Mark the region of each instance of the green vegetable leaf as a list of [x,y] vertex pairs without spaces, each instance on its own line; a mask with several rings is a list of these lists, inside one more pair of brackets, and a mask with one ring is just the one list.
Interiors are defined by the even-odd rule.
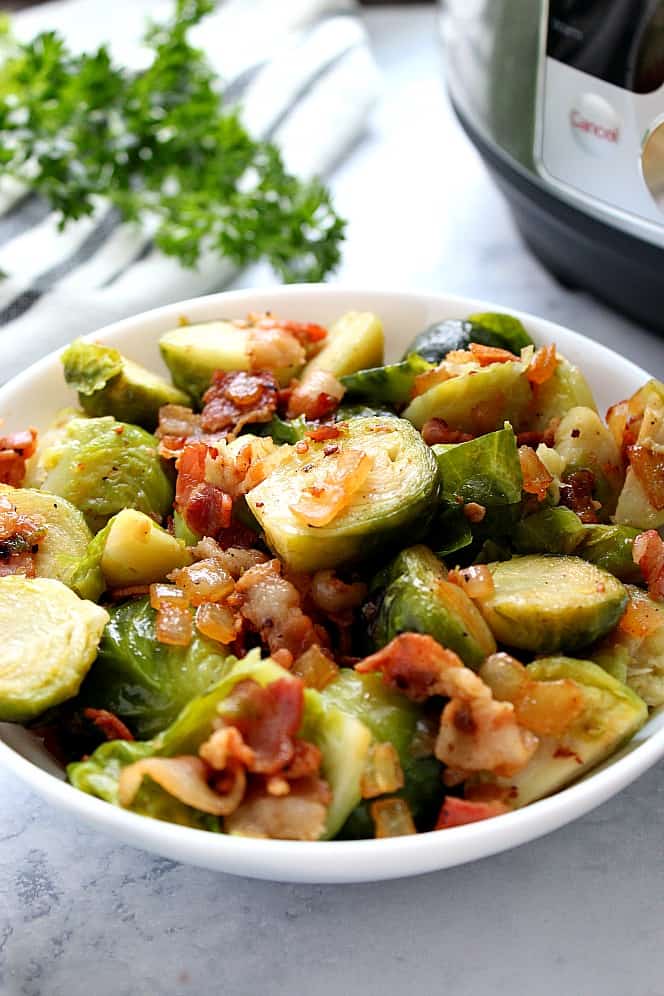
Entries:
[[438,462],[441,481],[443,501],[454,504],[476,502],[486,507],[510,505],[521,501],[522,476],[515,435],[511,427],[507,425],[503,429],[483,435],[466,443],[446,445],[438,444],[432,446]]
[[366,399],[371,402],[383,402],[395,404],[404,404],[411,400],[415,378],[420,374],[432,369],[432,365],[416,353],[412,353],[401,362],[359,371],[341,378],[341,382],[349,397]]
[[186,33],[214,7],[210,0],[178,0],[171,22],[150,27],[145,38],[153,58],[146,70],[136,74],[114,64],[106,47],[81,55],[70,52],[57,34],[47,31],[28,43],[10,45],[5,38],[0,39],[10,54],[0,69],[0,163],[5,174],[15,176],[48,201],[62,224],[93,213],[99,196],[106,197],[124,220],[139,222],[148,215],[156,222],[155,245],[187,266],[194,267],[204,251],[212,251],[240,266],[266,259],[283,280],[321,280],[338,264],[345,223],[335,212],[328,192],[318,179],[305,182],[288,173],[277,148],[269,142],[253,139],[245,129],[236,110],[223,107],[219,81],[203,53],[188,42]]
[[[508,349],[518,356],[522,348],[529,345],[533,345],[533,341],[520,320],[510,315],[502,313],[478,313],[468,316],[467,322],[472,323],[471,340]],[[489,342],[482,333],[493,332],[493,338]]]
[[79,339],[72,343],[61,356],[66,382],[81,394],[89,396],[102,389],[114,377],[122,371],[123,362],[120,352],[115,348],[92,343],[87,343]]

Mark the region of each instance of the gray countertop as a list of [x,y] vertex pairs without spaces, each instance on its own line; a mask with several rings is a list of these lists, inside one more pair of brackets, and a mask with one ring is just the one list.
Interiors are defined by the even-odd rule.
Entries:
[[[212,993],[234,996],[359,993],[392,996],[406,992],[450,992],[458,996],[488,996],[498,991],[546,996],[601,994],[605,996],[663,996],[664,952],[661,911],[664,888],[664,782],[657,767],[613,800],[568,827],[514,851],[441,873],[383,884],[330,887],[296,886],[250,881],[183,866],[120,845],[46,805],[13,776],[0,771],[0,993],[27,996],[141,996]],[[584,295],[562,289],[523,248],[505,207],[446,105],[440,79],[432,9],[370,11],[367,20],[384,73],[385,95],[364,137],[332,182],[340,210],[352,219],[340,280],[379,286],[437,289],[482,296],[506,306],[533,310],[610,344],[655,373],[663,371],[664,343]],[[268,282],[264,270],[245,273],[238,285]]]

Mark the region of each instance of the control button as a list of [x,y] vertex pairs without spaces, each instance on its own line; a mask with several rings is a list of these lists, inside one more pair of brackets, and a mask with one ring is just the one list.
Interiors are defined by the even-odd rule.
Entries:
[[619,116],[610,103],[603,98],[593,93],[588,93],[580,96],[570,110],[569,121],[572,132],[579,145],[588,153],[599,156],[609,155],[619,142],[621,121]]
[[654,201],[660,211],[664,212],[664,122],[661,122],[648,133],[644,142],[641,157],[641,167],[644,180]]

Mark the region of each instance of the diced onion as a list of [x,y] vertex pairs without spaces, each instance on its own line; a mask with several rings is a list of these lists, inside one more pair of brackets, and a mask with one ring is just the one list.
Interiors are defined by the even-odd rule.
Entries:
[[175,570],[169,575],[169,579],[175,582],[175,585],[185,593],[191,605],[200,605],[205,602],[219,602],[231,594],[235,587],[233,579],[216,558],[212,558],[199,561],[191,565]]
[[191,642],[193,635],[193,623],[192,614],[188,605],[180,605],[173,603],[165,603],[158,609],[155,625],[155,635],[158,642],[176,646],[188,646]]
[[335,663],[328,655],[324,653],[318,645],[314,644],[306,650],[295,660],[290,669],[292,674],[300,678],[306,687],[321,690],[338,675],[339,669]]
[[523,489],[526,493],[535,495],[539,501],[543,501],[546,496],[549,487],[553,481],[553,477],[546,468],[533,449],[528,446],[520,446],[518,451],[523,479]]
[[387,793],[396,792],[404,786],[404,776],[397,751],[391,742],[372,744],[361,780],[361,793],[363,799],[374,798]]
[[152,608],[158,610],[167,605],[172,606],[189,606],[189,600],[185,592],[176,586],[163,583],[155,583],[150,586],[150,603]]
[[204,603],[197,607],[195,619],[197,629],[204,635],[220,643],[226,645],[232,642],[237,634],[234,615],[228,606],[214,603]]
[[557,736],[562,734],[584,710],[584,696],[577,683],[570,679],[562,679],[553,681],[531,681],[514,706],[518,722],[527,729],[539,736]]
[[382,838],[416,834],[416,829],[407,803],[404,799],[396,798],[388,798],[373,802],[370,806],[370,813],[375,826],[375,838]]

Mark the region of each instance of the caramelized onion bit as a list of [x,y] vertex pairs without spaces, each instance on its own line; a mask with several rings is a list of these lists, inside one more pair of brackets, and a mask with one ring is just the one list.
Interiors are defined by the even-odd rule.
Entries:
[[229,607],[222,604],[207,603],[198,605],[195,616],[195,623],[198,631],[205,636],[222,644],[227,645],[231,643],[237,635],[236,619]]
[[314,644],[306,650],[292,663],[291,672],[302,680],[305,686],[320,691],[339,674],[339,669],[333,660],[322,650],[318,644]]
[[251,837],[294,840],[318,840],[324,832],[327,809],[331,796],[326,782],[315,777],[291,781],[288,795],[278,796],[271,795],[261,786],[256,786],[247,793],[242,803],[232,815],[225,820],[225,829],[229,832]]
[[466,568],[451,570],[448,575],[448,580],[462,588],[471,599],[482,599],[490,597],[494,590],[493,578],[489,569],[486,565],[472,565]]
[[625,611],[619,622],[618,627],[621,631],[637,638],[644,639],[659,629],[661,624],[661,613],[652,605],[648,602],[645,596],[640,594],[635,597],[631,594]]
[[649,530],[635,537],[632,553],[633,560],[640,568],[648,586],[648,594],[655,600],[664,600],[664,542],[656,530]]
[[411,835],[416,833],[415,825],[407,803],[404,799],[398,798],[380,799],[370,805],[370,812],[374,825],[376,838],[382,838]]
[[526,668],[518,661],[506,653],[497,653],[487,657],[480,670],[480,677],[491,688],[494,698],[500,701],[510,702],[514,707],[518,723],[538,736],[561,735],[584,709],[584,696],[577,683],[570,679],[539,681],[531,678]]
[[124,768],[120,774],[118,786],[118,796],[120,804],[125,807],[129,807],[135,799],[144,777],[148,776],[169,794],[185,804],[208,814],[220,816],[226,816],[233,812],[239,804],[244,793],[244,776],[240,769],[231,793],[224,796],[213,790],[209,785],[207,780],[209,769],[202,759],[192,756],[160,757],[144,758]]
[[535,495],[539,501],[544,501],[548,490],[553,481],[553,477],[546,468],[533,449],[528,446],[520,446],[518,451],[523,479],[523,489],[526,493]]
[[473,359],[482,367],[490,365],[494,363],[501,363],[518,361],[519,357],[507,350],[482,344],[471,342],[468,347]]
[[350,503],[353,496],[365,483],[373,465],[372,458],[362,450],[350,449],[336,455],[332,455],[326,465],[327,472],[320,484],[310,486],[302,491],[297,502],[288,506],[294,515],[307,525],[322,527],[333,521]]
[[370,749],[361,781],[361,794],[364,799],[372,798],[389,793],[396,792],[404,786],[405,781],[398,754],[393,744],[389,742],[374,743]]
[[184,592],[190,604],[196,606],[206,602],[219,602],[231,594],[235,586],[233,579],[217,559],[212,558],[199,561],[191,565],[174,570],[168,577],[180,589]]
[[556,354],[556,347],[554,343],[540,348],[535,354],[527,370],[526,375],[529,382],[536,385],[540,385],[545,383],[554,375],[559,361]]
[[643,488],[650,504],[658,511],[664,509],[664,453],[649,446],[637,444],[627,447],[627,454],[632,470]]

